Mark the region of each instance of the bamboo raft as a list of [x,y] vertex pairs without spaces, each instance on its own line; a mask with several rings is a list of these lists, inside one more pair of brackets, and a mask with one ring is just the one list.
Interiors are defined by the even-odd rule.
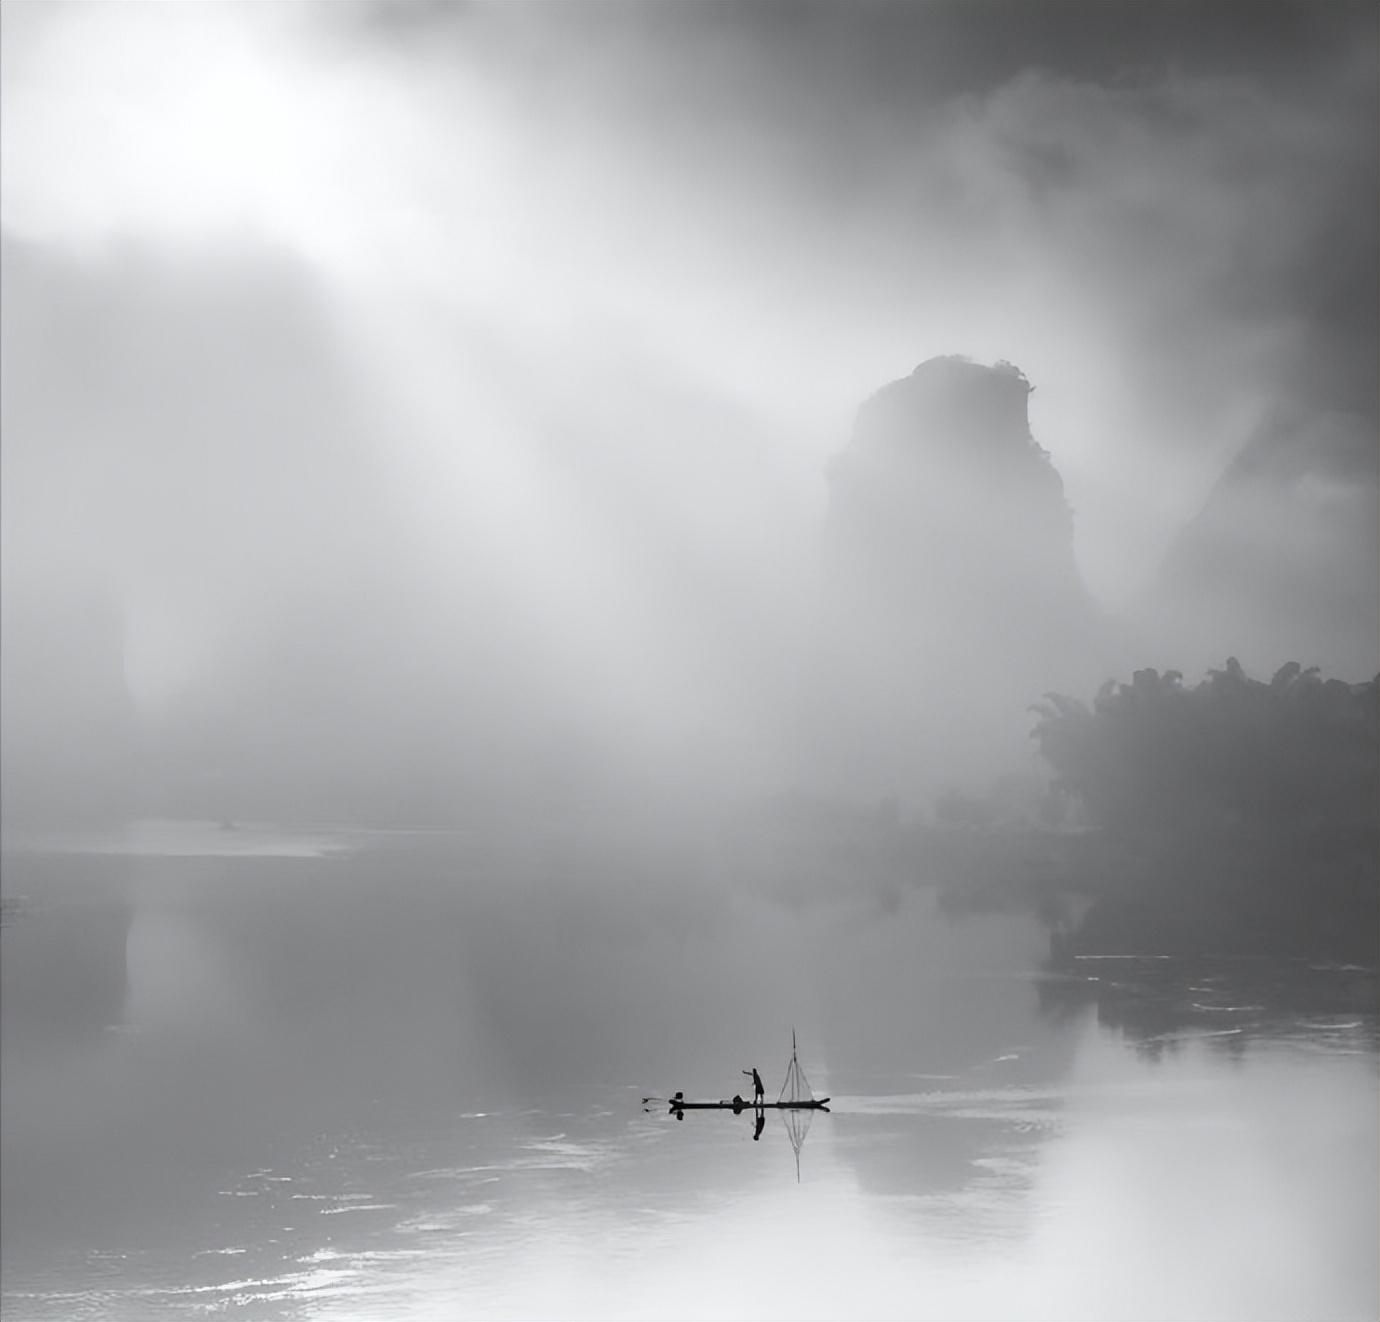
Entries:
[[753,1102],[736,1095],[732,1100],[702,1101],[689,1101],[679,1094],[667,1100],[670,1111],[725,1109],[740,1113],[746,1110],[819,1110],[828,1111],[829,1098],[798,1101]]

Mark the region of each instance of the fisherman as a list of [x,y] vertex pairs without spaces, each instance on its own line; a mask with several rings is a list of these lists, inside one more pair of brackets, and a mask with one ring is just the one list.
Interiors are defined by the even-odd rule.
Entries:
[[750,1075],[752,1079],[754,1088],[754,1105],[758,1105],[762,1103],[764,1099],[764,1088],[762,1079],[757,1069],[755,1067],[750,1070],[746,1070],[740,1071],[745,1075]]

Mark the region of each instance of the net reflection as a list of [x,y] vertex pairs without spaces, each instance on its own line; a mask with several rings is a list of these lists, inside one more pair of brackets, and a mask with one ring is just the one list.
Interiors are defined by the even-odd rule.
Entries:
[[[760,1074],[755,1067],[741,1072],[753,1080],[754,1096],[750,1104],[739,1093],[726,1101],[688,1101],[680,1090],[667,1100],[668,1112],[683,1121],[686,1111],[731,1111],[735,1116],[749,1110],[754,1117],[753,1141],[760,1140],[765,1124],[765,1110],[772,1109],[779,1111],[794,1154],[798,1184],[800,1180],[800,1154],[815,1114],[821,1111],[828,1113],[830,1098],[815,1098],[798,1056],[798,1043],[793,1029],[791,1055],[786,1065],[784,1081],[776,1102],[770,1104],[764,1100],[764,1087]],[[643,1097],[644,1109],[661,1099]]]

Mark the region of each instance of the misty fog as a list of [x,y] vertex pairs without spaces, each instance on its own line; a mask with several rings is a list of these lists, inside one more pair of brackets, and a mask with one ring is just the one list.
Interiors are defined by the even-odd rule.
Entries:
[[[656,4],[402,0],[106,5],[4,0],[0,52],[0,759],[4,1310],[18,1318],[551,1316],[1238,1319],[1373,1316],[1380,890],[1379,22],[1352,0]],[[815,1091],[786,1098],[786,1050]]]
[[[1030,768],[1027,706],[1051,689],[1081,694],[1146,659],[1198,673],[1232,653],[1265,674],[1290,659],[1359,681],[1376,670],[1374,317],[1364,299],[1374,264],[1362,187],[1374,177],[1366,51],[1322,30],[1288,78],[1215,66],[1097,70],[1002,69],[974,56],[969,86],[899,76],[889,41],[965,43],[957,11],[847,32],[823,9],[790,41],[763,14],[569,12],[519,7],[135,7],[122,12],[17,6],[7,20],[5,88],[4,485],[7,801],[11,808],[453,822],[487,796],[553,802],[652,779],[734,795],[840,787],[830,759],[890,765],[854,791],[919,805],[940,786]],[[1030,381],[1029,424],[1072,514],[1043,546],[992,497],[1004,478],[977,447],[951,472],[938,421],[917,417],[901,438],[924,489],[902,521],[929,522],[930,546],[872,546],[866,615],[831,549],[835,469],[860,447],[864,403],[924,360],[951,353],[1014,364]],[[1049,553],[1073,558],[1080,582],[1019,574]],[[107,775],[46,767],[76,740]],[[1214,484],[1264,449],[1263,476],[1214,495]],[[828,49],[830,76],[805,88],[799,74]]]

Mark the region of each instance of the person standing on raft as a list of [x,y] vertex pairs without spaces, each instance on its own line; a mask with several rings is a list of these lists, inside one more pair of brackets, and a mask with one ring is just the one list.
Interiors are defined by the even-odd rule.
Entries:
[[745,1075],[750,1075],[752,1079],[754,1088],[754,1092],[753,1105],[759,1105],[764,1099],[764,1088],[762,1079],[757,1069],[755,1067],[750,1070],[740,1071]]

